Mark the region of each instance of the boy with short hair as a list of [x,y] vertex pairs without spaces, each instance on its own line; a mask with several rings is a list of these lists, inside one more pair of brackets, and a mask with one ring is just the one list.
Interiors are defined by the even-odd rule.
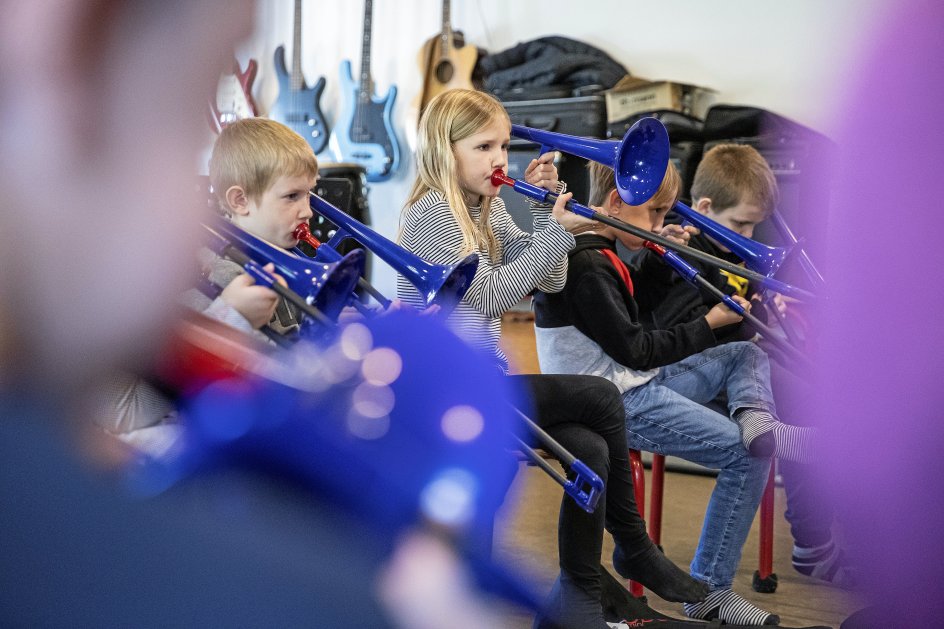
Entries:
[[[289,249],[299,244],[292,232],[312,216],[308,193],[317,180],[318,165],[310,146],[298,135],[282,124],[263,118],[250,118],[233,123],[222,130],[214,146],[210,164],[210,177],[221,211],[235,224],[250,233],[278,247]],[[265,340],[259,329],[267,324],[276,334],[288,334],[298,329],[300,317],[297,309],[268,287],[256,284],[239,264],[204,250],[198,255],[211,283],[223,289],[214,300],[195,288],[187,291],[181,300],[189,307],[239,330]],[[173,405],[147,383],[130,374],[114,374],[102,384],[101,406],[106,409],[99,420],[103,427],[141,448],[159,454],[176,435],[175,427],[153,431],[145,430],[174,419]],[[272,273],[275,268],[270,264],[264,268]]]
[[[633,448],[678,456],[720,471],[709,505],[699,545],[691,565],[692,576],[708,582],[711,591],[705,602],[685,605],[686,615],[698,619],[718,618],[728,623],[761,624],[777,619],[731,591],[734,573],[768,475],[769,455],[807,457],[806,433],[795,434],[776,420],[766,355],[752,343],[733,343],[717,346],[713,330],[738,322],[740,317],[720,304],[701,317],[666,330],[645,330],[639,321],[640,303],[653,294],[652,285],[667,281],[669,268],[656,259],[644,259],[647,268],[629,270],[616,255],[616,239],[633,251],[642,249],[644,240],[609,227],[576,236],[577,246],[570,252],[567,285],[559,294],[539,293],[535,298],[537,348],[542,372],[604,375],[619,387],[623,398],[629,445]],[[671,164],[658,192],[642,206],[629,206],[619,198],[610,168],[591,163],[591,202],[613,217],[651,231],[661,230],[665,214],[675,203],[679,188],[679,176]],[[723,391],[727,393],[729,417],[702,406]],[[684,242],[690,233],[675,225],[662,231]],[[749,309],[747,300],[734,298]]]
[[[299,244],[293,232],[300,224],[306,224],[313,214],[310,206],[309,193],[317,181],[318,165],[313,151],[303,138],[283,124],[264,118],[247,118],[228,125],[221,132],[214,146],[209,166],[210,180],[220,208],[230,221],[247,232],[283,249],[290,250]],[[299,311],[284,299],[279,299],[274,314],[267,325],[278,334],[287,334],[299,328]],[[214,256],[204,262],[209,271],[210,282],[225,287],[244,270],[234,262]],[[193,295],[192,305],[203,311],[211,301],[203,295]]]
[[[752,238],[755,227],[769,216],[779,202],[779,191],[774,174],[761,154],[751,146],[727,144],[714,147],[705,154],[696,171],[692,186],[693,209],[746,238]],[[667,284],[653,287],[655,294],[646,304],[645,315],[651,317],[653,326],[665,329],[704,315],[716,301],[712,295],[693,286],[677,274],[672,274]],[[747,280],[701,261],[690,259],[689,263],[696,267],[703,277],[727,294],[749,298],[751,294]],[[689,246],[734,263],[742,263],[741,259],[720,243],[705,234],[696,233],[691,238]],[[731,340],[745,340],[754,334],[739,324],[716,333],[720,341]],[[666,225],[683,223],[683,218],[670,210],[665,220]],[[784,307],[777,295],[778,308]],[[646,251],[645,256],[657,255]]]
[[[747,238],[752,238],[755,227],[772,213],[779,203],[779,190],[775,176],[763,156],[755,148],[745,145],[721,144],[706,152],[696,171],[692,186],[693,209]],[[855,585],[855,572],[833,540],[831,527],[835,514],[832,504],[820,497],[815,470],[811,466],[782,460],[779,468],[783,477],[788,507],[785,515],[791,526],[794,543],[792,564],[800,573],[846,587]],[[714,298],[675,275],[666,283],[653,286],[654,297],[642,304],[643,317],[655,327],[665,329],[702,317],[713,306]],[[809,386],[776,360],[778,353],[771,347],[771,381],[779,407],[788,421],[795,422],[811,415]],[[743,279],[691,258],[690,262],[714,285],[726,293],[752,298],[752,287]],[[689,246],[736,263],[743,261],[705,233],[691,237]],[[748,325],[735,324],[715,333],[719,341],[751,338],[754,334]],[[670,212],[666,222],[680,223],[682,218]],[[784,308],[778,294],[774,296],[777,307]],[[761,338],[759,345],[766,350],[768,344]]]

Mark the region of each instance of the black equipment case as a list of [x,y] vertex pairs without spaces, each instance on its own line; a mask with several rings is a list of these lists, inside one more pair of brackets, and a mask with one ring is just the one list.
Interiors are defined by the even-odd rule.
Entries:
[[[606,131],[606,118],[604,97],[599,95],[563,98],[505,101],[503,103],[513,123],[548,131],[583,137],[604,138]],[[587,160],[561,152],[557,163],[560,179],[566,182],[576,201],[586,205],[589,193],[589,179],[586,167]],[[513,137],[509,151],[508,175],[514,178],[523,178],[524,171],[530,161],[538,156],[539,145]],[[532,219],[527,198],[507,187],[503,187],[500,195],[513,219],[520,228],[529,232],[533,231]]]

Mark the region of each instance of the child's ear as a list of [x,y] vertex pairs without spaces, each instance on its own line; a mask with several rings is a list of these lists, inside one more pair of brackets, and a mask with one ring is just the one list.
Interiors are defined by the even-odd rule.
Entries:
[[248,215],[249,211],[249,200],[243,188],[239,186],[235,185],[227,189],[224,197],[228,210],[233,214],[243,216]]
[[702,197],[697,200],[693,209],[704,215],[706,215],[714,209],[712,205],[711,199],[707,197]]
[[619,216],[624,204],[619,194],[618,190],[614,188],[608,193],[606,201],[606,208],[609,213],[614,216]]

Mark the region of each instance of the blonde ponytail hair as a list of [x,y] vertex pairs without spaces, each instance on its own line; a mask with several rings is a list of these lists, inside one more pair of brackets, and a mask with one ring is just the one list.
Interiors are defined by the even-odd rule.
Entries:
[[466,255],[476,250],[487,253],[493,261],[500,258],[499,244],[489,224],[489,216],[493,197],[482,197],[480,218],[476,223],[467,210],[465,198],[459,185],[458,165],[453,148],[454,143],[473,135],[498,120],[503,120],[510,126],[510,120],[503,106],[493,97],[483,92],[465,89],[455,89],[441,93],[427,105],[419,124],[416,154],[417,176],[404,208],[408,208],[432,189],[443,194],[463,234],[462,255]]

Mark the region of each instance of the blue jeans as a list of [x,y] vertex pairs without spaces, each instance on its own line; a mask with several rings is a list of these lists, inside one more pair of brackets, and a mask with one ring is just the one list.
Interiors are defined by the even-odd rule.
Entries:
[[[779,460],[779,471],[783,480],[787,506],[785,517],[790,525],[793,538],[796,543],[807,546],[815,546],[827,543],[832,537],[831,529],[835,516],[835,507],[825,494],[822,485],[823,472],[818,464],[805,464]],[[814,425],[816,399],[811,394],[811,385],[776,361],[777,354],[773,353],[771,363],[771,382],[781,414],[779,419],[785,423],[798,426],[810,427]],[[761,339],[759,346],[764,349],[767,342]]]
[[[720,471],[709,502],[698,547],[690,567],[693,576],[709,583],[712,589],[731,587],[744,544],[765,486],[770,464],[770,459],[751,457],[741,442],[739,426],[730,417],[740,408],[754,408],[776,413],[769,382],[769,364],[766,354],[752,343],[738,342],[719,345],[662,368],[653,381],[623,393],[623,403],[626,415],[628,441],[630,448],[679,457]],[[702,406],[722,393],[726,392],[729,417]]]

